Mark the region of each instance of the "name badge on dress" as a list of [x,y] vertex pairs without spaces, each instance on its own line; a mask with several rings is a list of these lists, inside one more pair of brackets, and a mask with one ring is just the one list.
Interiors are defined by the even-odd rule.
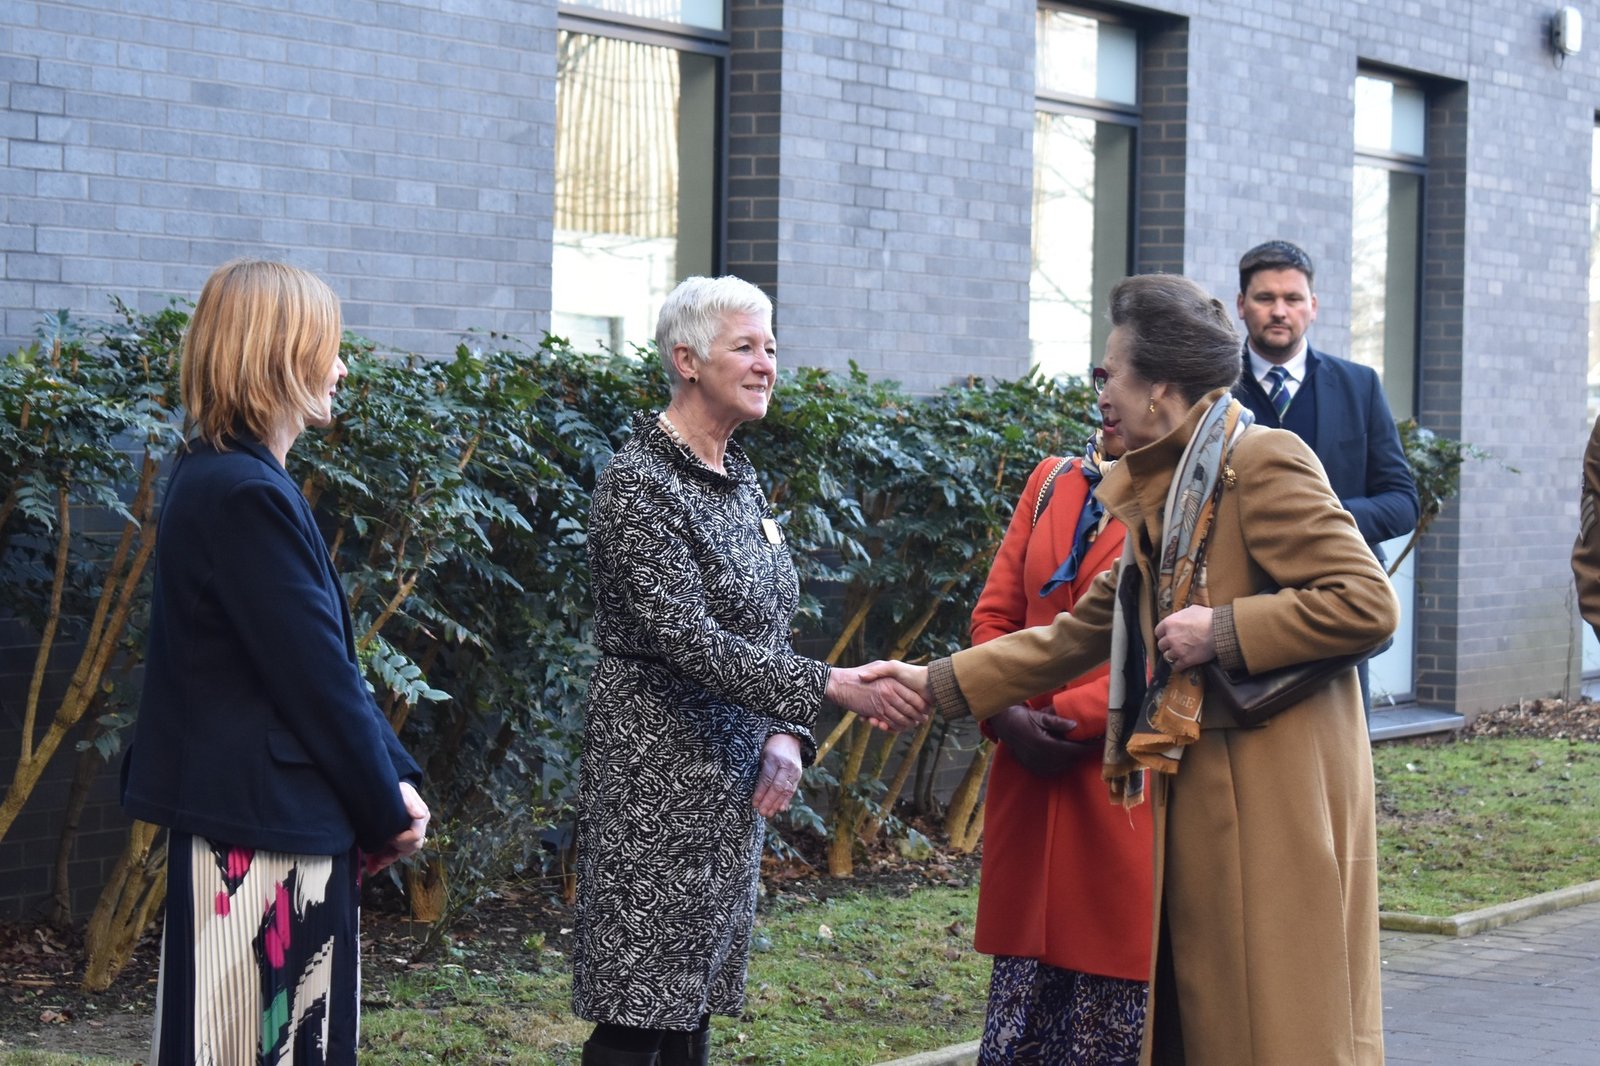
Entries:
[[775,521],[770,518],[763,518],[760,524],[768,542],[775,546],[783,544],[783,535]]

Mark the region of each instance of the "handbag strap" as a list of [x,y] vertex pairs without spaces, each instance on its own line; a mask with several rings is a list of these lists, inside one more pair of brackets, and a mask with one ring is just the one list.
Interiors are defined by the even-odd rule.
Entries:
[[1054,482],[1063,469],[1071,462],[1071,456],[1059,460],[1042,485],[1033,510],[1032,519],[1032,526],[1036,527],[1039,518],[1053,493]]

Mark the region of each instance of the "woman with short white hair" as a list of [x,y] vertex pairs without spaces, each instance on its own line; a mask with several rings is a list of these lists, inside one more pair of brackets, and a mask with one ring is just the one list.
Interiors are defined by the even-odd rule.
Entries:
[[786,808],[815,749],[811,731],[825,697],[888,729],[921,722],[924,702],[891,675],[870,685],[859,670],[837,668],[793,653],[788,640],[799,593],[796,571],[750,461],[732,437],[737,427],[765,416],[778,377],[770,300],[759,289],[736,277],[694,277],[676,287],[660,311],[656,342],[673,392],[665,410],[635,415],[632,438],[611,458],[594,491],[588,534],[599,662],[591,676],[581,774],[578,840],[578,915],[573,988],[573,1012],[598,1024],[582,1053],[586,1066],[665,1066],[708,1062],[710,1014],[741,1014],[765,818]]

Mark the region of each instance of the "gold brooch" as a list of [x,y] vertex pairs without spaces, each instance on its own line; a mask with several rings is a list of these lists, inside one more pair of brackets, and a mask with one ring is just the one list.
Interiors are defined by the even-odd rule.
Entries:
[[1235,472],[1232,467],[1225,465],[1223,471],[1223,483],[1226,488],[1231,489],[1235,488],[1237,480]]

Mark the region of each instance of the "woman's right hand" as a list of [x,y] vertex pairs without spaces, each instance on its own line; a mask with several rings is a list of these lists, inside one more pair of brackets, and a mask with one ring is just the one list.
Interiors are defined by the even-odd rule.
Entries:
[[899,662],[879,661],[863,667],[830,669],[825,697],[886,731],[898,732],[922,724],[928,713],[927,701],[923,693],[925,668]]
[[1063,773],[1075,762],[1099,750],[1099,743],[1070,740],[1067,735],[1076,728],[1077,723],[1048,712],[1037,711],[1022,705],[1012,705],[987,720],[996,736],[1019,765],[1037,777],[1052,778]]

